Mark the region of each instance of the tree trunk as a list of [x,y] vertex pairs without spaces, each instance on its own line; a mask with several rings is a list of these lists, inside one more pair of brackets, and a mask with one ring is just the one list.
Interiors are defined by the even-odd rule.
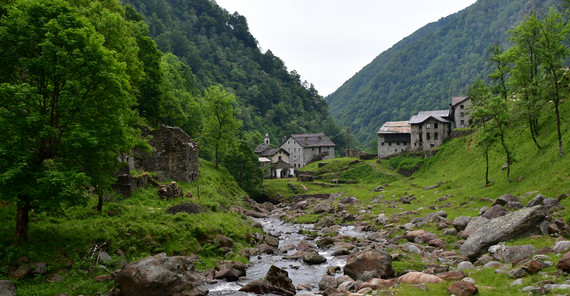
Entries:
[[535,136],[536,132],[536,127],[534,122],[530,117],[529,119],[529,124],[530,128],[531,136],[535,144],[538,149],[541,149],[541,147],[537,141]]
[[559,157],[562,157],[563,155],[562,137],[561,132],[561,126],[559,110],[559,102],[558,99],[555,103],[555,108],[557,120],[557,127],[558,137],[559,153]]
[[101,193],[98,193],[98,203],[96,208],[98,212],[101,212],[102,211],[103,199],[103,193],[99,192]]
[[488,179],[489,173],[489,163],[488,146],[485,150],[486,167],[485,181],[485,185],[488,185],[489,183],[489,177]]
[[20,241],[27,241],[28,237],[29,214],[30,207],[29,202],[26,201],[24,205],[18,205],[17,210],[17,217],[15,235],[17,240]]

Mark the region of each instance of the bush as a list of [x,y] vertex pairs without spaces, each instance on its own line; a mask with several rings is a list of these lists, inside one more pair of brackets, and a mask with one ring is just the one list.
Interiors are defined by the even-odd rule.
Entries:
[[166,210],[166,212],[173,215],[182,212],[189,214],[197,214],[205,211],[203,207],[199,205],[192,203],[183,203],[171,207]]

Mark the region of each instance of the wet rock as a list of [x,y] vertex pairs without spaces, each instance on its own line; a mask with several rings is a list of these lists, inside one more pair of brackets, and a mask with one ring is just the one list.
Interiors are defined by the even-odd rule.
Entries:
[[241,262],[233,261],[223,261],[214,269],[216,270],[214,276],[215,279],[224,279],[227,281],[236,281],[242,276],[246,276],[246,270],[247,266]]
[[331,237],[327,236],[317,240],[316,243],[317,247],[322,248],[326,248],[334,244],[334,239]]
[[403,275],[398,278],[398,282],[402,283],[411,284],[416,284],[437,283],[442,283],[443,281],[442,279],[435,275],[423,273],[424,272],[410,272],[404,275]]
[[294,294],[296,290],[291,280],[288,275],[288,272],[282,269],[272,265],[266,275],[264,279],[267,282],[272,285],[283,289]]
[[325,218],[321,218],[315,225],[316,228],[324,228],[334,226],[336,222],[330,217],[323,217]]
[[208,291],[203,284],[201,279],[194,270],[193,262],[188,257],[182,256],[178,256],[168,257],[164,252],[126,265],[117,275],[115,280],[119,285],[122,294],[126,296],[136,295],[140,296],[153,295],[189,295],[206,295]]
[[303,261],[308,264],[310,265],[314,265],[319,264],[326,262],[327,259],[323,256],[318,254],[317,252],[313,251],[314,252],[309,252],[304,255],[303,257]]
[[265,234],[263,238],[262,242],[272,247],[277,248],[279,245],[279,238],[273,235],[269,234]]
[[449,295],[465,296],[469,296],[474,295],[478,293],[478,291],[477,287],[473,284],[468,282],[462,281],[452,283],[447,290]]
[[559,269],[566,272],[570,272],[570,251],[569,251],[562,256],[556,266]]
[[16,290],[15,286],[12,281],[6,280],[0,280],[0,296],[16,296]]
[[535,207],[522,209],[516,212],[513,212],[501,217],[491,220],[486,224],[474,233],[470,235],[460,249],[460,254],[467,257],[473,261],[490,246],[501,241],[506,241],[534,233],[539,231],[537,225],[545,219],[546,215],[545,209],[540,205]]
[[390,277],[394,274],[394,270],[392,266],[390,254],[374,249],[372,250],[364,251],[350,256],[347,260],[347,262],[344,268],[344,274],[347,275],[356,280],[361,280],[362,275],[367,271],[373,272],[375,278],[386,278]]
[[238,290],[241,292],[252,293],[265,295],[266,294],[270,294],[290,296],[295,295],[295,293],[276,286],[270,284],[264,280],[256,280],[249,282]]
[[326,274],[324,274],[318,284],[320,290],[323,291],[327,289],[328,288],[336,288],[337,285],[334,277]]

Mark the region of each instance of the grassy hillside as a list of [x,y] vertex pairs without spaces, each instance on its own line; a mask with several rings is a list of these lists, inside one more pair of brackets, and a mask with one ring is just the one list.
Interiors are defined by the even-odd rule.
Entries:
[[326,98],[332,115],[338,122],[349,127],[361,143],[367,143],[375,137],[375,133],[385,121],[406,120],[419,111],[428,110],[447,109],[452,96],[465,95],[466,88],[479,77],[486,77],[493,69],[486,63],[489,46],[500,44],[507,47],[509,38],[508,31],[520,23],[530,8],[545,12],[555,1],[536,1],[516,0],[502,1],[480,0],[471,6],[457,13],[425,26],[381,54]]
[[[266,180],[266,189],[286,200],[295,195],[306,194],[343,192],[342,196],[354,196],[364,202],[370,202],[375,199],[391,204],[405,196],[412,198],[411,204],[397,203],[397,207],[371,206],[374,216],[381,212],[388,214],[409,210],[419,210],[423,215],[440,208],[447,210],[450,219],[463,215],[474,216],[482,206],[490,206],[489,199],[493,200],[503,194],[522,196],[528,192],[539,192],[547,197],[561,198],[566,210],[560,213],[567,221],[570,216],[570,199],[564,197],[570,193],[570,157],[567,152],[563,157],[558,157],[556,127],[553,114],[545,114],[541,120],[543,124],[538,141],[544,146],[539,151],[534,144],[527,129],[513,129],[509,131],[508,141],[514,148],[515,162],[510,170],[514,182],[508,183],[505,171],[501,169],[505,159],[504,155],[498,147],[490,153],[490,178],[493,183],[489,186],[483,186],[485,181],[485,160],[481,150],[473,143],[477,133],[454,139],[448,139],[435,155],[429,159],[400,157],[387,160],[362,160],[343,158],[314,163],[301,169],[315,177],[314,183],[300,182],[293,180]],[[409,178],[397,173],[397,168],[402,165],[412,166],[422,162],[420,169]],[[566,150],[570,149],[570,122],[563,121],[563,139]],[[570,114],[570,104],[566,103],[562,108],[561,114]],[[535,194],[525,197],[521,202],[525,205]],[[334,186],[331,179],[338,179],[339,183],[338,187],[323,187]],[[423,189],[438,184],[439,187],[429,190]],[[384,190],[373,192],[378,186],[383,186]],[[345,184],[349,180],[354,180],[356,184]],[[297,189],[294,193],[288,184],[292,185]]]
[[[0,257],[0,279],[13,279],[9,277],[14,261],[25,256],[33,263],[47,262],[48,273],[15,282],[18,295],[58,295],[64,292],[70,295],[96,295],[107,292],[115,284],[111,281],[97,282],[95,276],[107,274],[120,267],[126,262],[132,262],[164,251],[169,255],[186,255],[197,254],[199,258],[198,269],[205,269],[213,267],[219,259],[230,259],[247,262],[246,258],[238,255],[237,250],[250,246],[253,231],[259,231],[250,226],[242,216],[232,211],[233,207],[242,205],[244,193],[225,170],[216,170],[212,163],[202,160],[200,170],[200,180],[193,183],[178,183],[185,192],[191,192],[196,196],[199,188],[200,197],[174,199],[166,201],[159,199],[155,187],[150,186],[146,189],[139,189],[129,198],[115,196],[104,204],[102,213],[97,212],[94,208],[97,202],[96,196],[90,199],[88,206],[70,208],[60,215],[31,215],[29,236],[30,242],[19,244],[12,240],[15,223],[15,205],[3,203],[0,207]],[[90,248],[105,242],[109,243],[106,249],[114,261],[102,268],[95,264],[96,258],[91,257]],[[234,251],[224,254],[214,238],[218,234],[224,234],[235,242]],[[183,203],[195,205],[186,209],[198,210],[190,214],[184,213],[170,214],[166,211],[171,207]],[[61,275],[61,282],[50,283],[45,282],[56,274]]]

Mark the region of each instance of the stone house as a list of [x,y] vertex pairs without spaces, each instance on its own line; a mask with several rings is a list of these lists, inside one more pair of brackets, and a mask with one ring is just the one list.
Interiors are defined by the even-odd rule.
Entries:
[[457,97],[452,97],[452,103],[450,104],[451,108],[450,113],[452,122],[454,123],[454,128],[462,128],[469,127],[473,122],[470,112],[472,108],[472,102],[470,97],[466,96],[459,96]]
[[156,172],[159,181],[172,180],[187,182],[198,180],[199,174],[199,153],[198,144],[194,141],[179,127],[173,127],[162,125],[158,129],[154,130],[146,128],[141,129],[141,136],[146,137],[152,136],[148,142],[154,151],[149,155],[145,152],[134,150],[134,169],[150,172]]
[[451,130],[450,110],[436,110],[434,111],[421,111],[416,115],[412,116],[409,122],[411,127],[411,150],[426,151],[441,145],[446,138],[450,136]]
[[294,177],[295,175],[293,166],[289,164],[290,154],[284,149],[271,146],[270,141],[269,135],[266,134],[263,144],[258,145],[254,151],[262,165],[263,168],[268,168],[269,172],[269,177],[274,178],[281,178]]
[[319,160],[332,159],[334,158],[334,149],[335,145],[327,136],[322,133],[316,133],[314,134],[293,134],[284,138],[280,147],[289,153],[290,153],[289,163],[296,169],[301,168],[311,162]]
[[411,126],[409,121],[396,121],[394,122],[387,122],[377,131],[378,139],[378,158],[383,158],[395,154],[403,152],[411,148]]

